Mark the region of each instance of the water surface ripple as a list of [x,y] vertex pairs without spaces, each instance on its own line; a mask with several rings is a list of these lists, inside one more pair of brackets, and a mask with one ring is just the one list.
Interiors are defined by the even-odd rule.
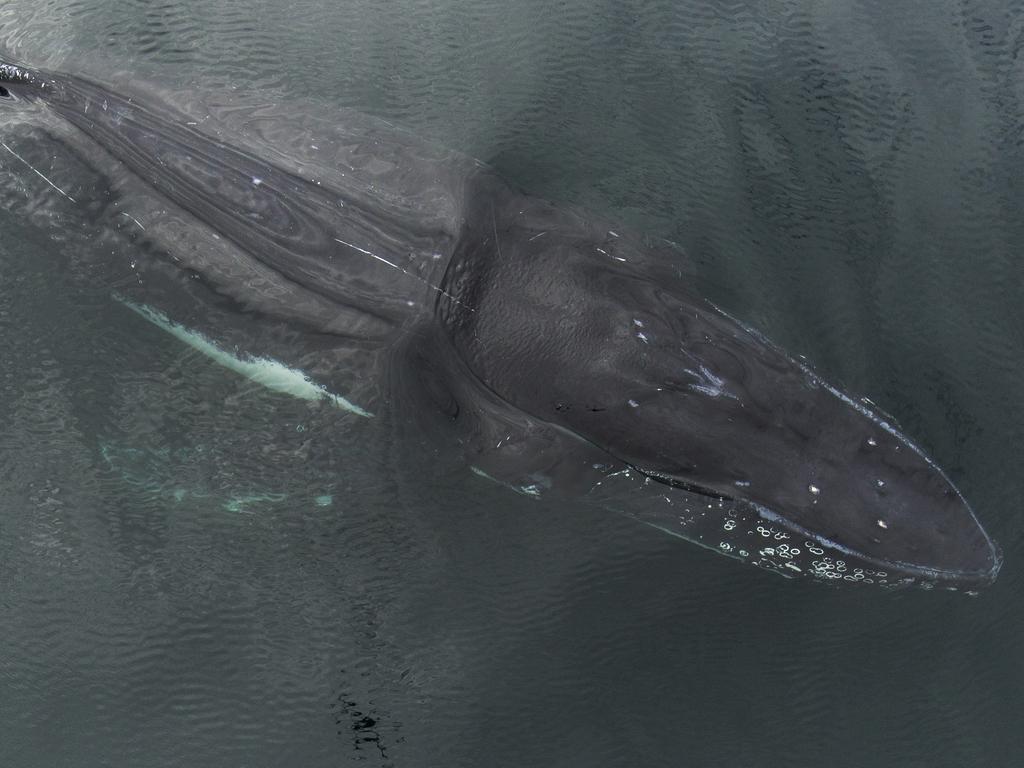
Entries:
[[784,582],[615,518],[511,494],[430,455],[410,432],[343,429],[322,411],[249,386],[123,311],[87,267],[98,254],[133,259],[132,238],[104,230],[0,153],[0,633],[0,765],[497,766],[1016,766],[1024,752],[1022,692],[1024,481],[1015,466],[1024,431],[1019,384],[1024,378],[1024,186],[1024,11],[1016,0],[698,2],[689,0],[537,2],[181,0],[6,0],[0,8],[0,47],[33,65],[153,82],[170,93],[234,94],[246,104],[266,100],[269,117],[349,108],[385,118],[437,144],[480,158],[533,194],[590,208],[671,245],[667,252],[695,263],[704,291],[848,389],[871,396],[948,469],[1006,554],[999,582],[976,600],[922,592],[889,595]]

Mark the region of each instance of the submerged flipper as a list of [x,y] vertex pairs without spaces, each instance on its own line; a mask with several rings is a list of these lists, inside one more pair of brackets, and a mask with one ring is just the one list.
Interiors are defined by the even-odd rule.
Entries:
[[371,413],[340,395],[331,392],[301,371],[290,367],[274,359],[229,352],[202,334],[176,323],[160,312],[148,306],[136,304],[116,294],[114,298],[137,314],[220,365],[270,390],[311,401],[325,400],[346,411],[365,417],[373,417]]

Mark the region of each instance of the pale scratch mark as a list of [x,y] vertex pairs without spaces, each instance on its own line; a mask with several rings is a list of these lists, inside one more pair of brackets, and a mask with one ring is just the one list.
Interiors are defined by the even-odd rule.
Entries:
[[[529,238],[528,242],[531,242],[547,234],[549,232],[545,231],[538,234],[537,234],[530,238]],[[492,212],[492,217],[493,215],[493,210]]]
[[338,238],[332,238],[337,242],[359,252],[369,256],[374,259],[391,267],[421,282],[433,290],[460,305],[465,307],[471,311],[476,310],[442,289],[426,280],[420,276],[370,251]]
[[502,256],[500,246],[497,233],[496,225],[496,221],[495,212],[492,204],[492,229],[494,234],[495,244],[499,260]]
[[145,231],[145,228],[140,221],[133,216],[125,212],[121,212],[120,215],[126,216],[139,226],[142,231]]
[[0,140],[0,143],[4,148],[18,159],[47,183],[51,187],[73,203],[78,202],[43,174],[35,168],[16,152],[5,143]]

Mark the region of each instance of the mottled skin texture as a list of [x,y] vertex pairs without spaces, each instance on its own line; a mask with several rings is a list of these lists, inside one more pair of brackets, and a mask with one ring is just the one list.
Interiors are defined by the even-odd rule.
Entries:
[[[473,161],[405,149],[404,138],[354,136],[340,161],[347,172],[321,180],[205,131],[157,98],[127,97],[83,78],[4,65],[0,70],[7,106],[33,105],[32,119],[73,125],[85,153],[103,153],[106,175],[162,201],[151,217],[210,236],[161,241],[171,259],[150,269],[187,269],[239,305],[288,324],[318,341],[307,348],[321,350],[315,370],[374,412],[393,404],[433,414],[428,427],[446,434],[478,472],[527,494],[560,493],[609,506],[673,534],[781,573],[897,585],[914,582],[971,588],[989,583],[999,570],[1000,555],[953,484],[917,447],[877,415],[823,382],[812,371],[699,296],[655,251],[583,213],[520,194]],[[149,298],[173,313],[174,292],[149,275]]]

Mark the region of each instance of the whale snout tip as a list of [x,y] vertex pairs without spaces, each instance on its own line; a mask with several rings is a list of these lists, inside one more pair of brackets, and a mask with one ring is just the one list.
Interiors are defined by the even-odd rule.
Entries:
[[949,586],[954,586],[966,589],[975,589],[989,587],[996,581],[1003,564],[1003,553],[997,543],[991,539],[979,523],[974,519],[971,513],[974,529],[970,538],[974,541],[960,550],[961,563],[960,567],[937,572],[937,581]]
[[903,459],[907,462],[902,468],[907,474],[902,485],[894,484],[893,494],[880,500],[889,502],[890,517],[885,510],[878,515],[876,536],[866,550],[891,563],[894,570],[904,571],[916,584],[927,587],[968,590],[987,587],[996,580],[1003,562],[1002,551],[985,530],[971,506],[949,478],[927,457],[909,442],[904,444]]

